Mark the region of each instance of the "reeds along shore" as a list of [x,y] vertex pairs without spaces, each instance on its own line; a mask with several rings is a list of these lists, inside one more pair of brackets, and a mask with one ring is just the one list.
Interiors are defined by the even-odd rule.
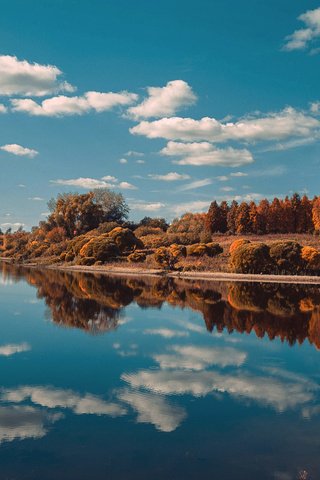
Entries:
[[165,303],[181,308],[189,308],[201,313],[208,331],[249,333],[253,333],[260,338],[267,336],[270,340],[278,339],[291,345],[308,341],[320,350],[320,295],[319,288],[314,286],[237,283],[227,282],[217,283],[195,280],[179,280],[166,277],[158,277],[142,279],[135,277],[117,278],[104,275],[64,272],[47,269],[29,269],[2,263],[2,275],[16,281],[23,279],[36,288],[38,297],[45,301],[51,319],[60,326],[80,328],[91,333],[102,333],[117,328],[124,308],[133,302],[144,308],[160,308]]

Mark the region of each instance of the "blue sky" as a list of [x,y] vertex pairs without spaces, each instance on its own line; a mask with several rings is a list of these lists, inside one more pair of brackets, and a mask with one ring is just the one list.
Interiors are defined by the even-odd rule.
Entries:
[[146,215],[165,216],[170,219],[187,211],[205,211],[212,199],[245,200],[287,195],[295,191],[312,195],[319,194],[318,181],[320,124],[319,61],[320,49],[320,3],[313,1],[281,0],[209,0],[114,1],[4,0],[0,22],[0,224],[2,228],[21,223],[29,228],[45,217],[47,210],[46,202],[57,193],[71,191],[85,192],[93,186],[108,186],[123,193],[131,208],[131,218],[138,219]]

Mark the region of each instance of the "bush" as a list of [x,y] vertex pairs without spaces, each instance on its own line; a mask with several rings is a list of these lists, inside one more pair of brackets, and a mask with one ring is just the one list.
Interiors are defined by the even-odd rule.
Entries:
[[236,240],[230,245],[229,252],[231,254],[238,248],[243,245],[250,243],[250,241],[242,238]]
[[302,260],[306,263],[306,268],[312,270],[320,270],[320,252],[316,249],[312,247],[308,246],[306,246],[302,248],[301,252],[301,256]]
[[154,254],[154,259],[159,266],[166,269],[170,270],[174,270],[175,265],[178,261],[178,257],[174,256],[170,250],[170,246],[169,248],[165,247],[159,247]]
[[165,233],[162,229],[158,227],[159,228],[148,226],[141,226],[136,229],[135,229],[134,233],[136,237],[140,238],[144,236],[151,235],[164,235]]
[[118,247],[108,235],[107,233],[102,235],[91,239],[81,248],[80,253],[80,257],[93,257],[96,261],[100,260],[100,261],[104,262],[112,260],[120,255],[120,251]]
[[284,273],[291,274],[289,273],[295,274],[299,272],[303,267],[303,261],[301,255],[301,246],[298,242],[292,241],[286,241],[282,242],[276,242],[270,246],[270,256],[273,261],[278,269],[279,272]]
[[213,257],[223,252],[223,248],[217,243],[211,242],[207,244],[201,243],[195,244],[187,247],[187,253],[189,256],[200,257],[206,255],[210,257]]
[[78,264],[76,265],[90,266],[94,264],[96,260],[94,257],[85,257],[78,259],[76,263]]
[[183,245],[176,244],[172,244],[169,248],[169,251],[172,256],[177,259],[184,258],[185,258],[187,254],[187,250],[185,246]]
[[117,227],[112,230],[108,235],[117,246],[121,253],[127,252],[127,253],[131,252],[138,247],[140,249],[144,247],[143,242],[135,236],[131,230],[127,228]]
[[223,253],[223,249],[219,244],[214,242],[211,242],[206,244],[207,252],[206,254],[210,257],[213,257]]
[[261,243],[250,243],[248,244],[243,244],[234,250],[233,251],[230,258],[229,267],[232,272],[239,273],[250,273],[254,274],[267,273],[272,273],[272,261],[270,257],[269,251],[269,247],[265,244]]
[[134,252],[128,256],[127,259],[130,263],[137,263],[144,262],[146,259],[146,254],[142,252]]

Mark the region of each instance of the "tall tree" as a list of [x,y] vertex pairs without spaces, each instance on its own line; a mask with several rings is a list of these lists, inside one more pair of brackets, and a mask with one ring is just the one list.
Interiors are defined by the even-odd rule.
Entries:
[[250,217],[250,210],[249,206],[246,202],[242,202],[239,206],[237,210],[237,214],[235,223],[236,229],[236,233],[239,234],[249,233],[252,231]]
[[239,207],[238,202],[234,200],[235,201],[232,201],[230,208],[227,214],[227,228],[230,233],[236,233],[236,224],[237,212]]

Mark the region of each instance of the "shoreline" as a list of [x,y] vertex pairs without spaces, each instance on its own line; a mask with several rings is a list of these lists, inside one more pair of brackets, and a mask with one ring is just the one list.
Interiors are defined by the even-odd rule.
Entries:
[[[78,266],[49,265],[41,267],[43,268],[60,270],[61,271],[74,272],[95,273],[112,276],[136,276],[163,277],[178,279],[196,280],[232,282],[245,282],[268,283],[277,283],[306,284],[320,285],[320,276],[277,275],[269,274],[242,274],[223,272],[170,272],[159,269],[148,269],[121,267],[111,267],[105,266],[101,267],[91,266]],[[37,266],[33,266],[33,268],[42,268]]]
[[27,264],[15,264],[9,258],[0,258],[0,262],[15,265],[23,268],[42,269],[55,270],[69,272],[79,272],[112,276],[123,277],[131,276],[136,277],[142,276],[145,277],[162,277],[178,279],[211,281],[214,282],[244,282],[267,283],[305,284],[320,285],[320,276],[292,275],[260,274],[245,274],[224,272],[202,271],[204,272],[194,271],[182,272],[168,271],[161,269],[131,268],[127,266],[123,267],[107,266],[88,266],[48,264],[37,264],[33,263]]

